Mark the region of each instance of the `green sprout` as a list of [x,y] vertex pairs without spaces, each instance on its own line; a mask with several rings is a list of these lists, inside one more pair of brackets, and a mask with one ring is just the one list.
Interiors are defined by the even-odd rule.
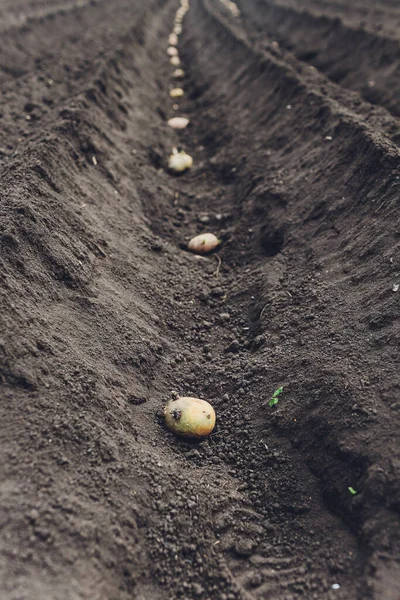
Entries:
[[278,397],[282,392],[284,388],[281,386],[280,388],[275,391],[271,398],[269,402],[269,406],[272,407],[278,403],[279,399]]
[[356,495],[357,493],[357,492],[354,488],[350,486],[351,487],[348,487],[349,492],[353,495]]

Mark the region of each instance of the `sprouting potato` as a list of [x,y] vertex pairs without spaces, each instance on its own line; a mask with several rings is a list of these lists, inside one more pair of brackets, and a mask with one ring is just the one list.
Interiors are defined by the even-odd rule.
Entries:
[[188,245],[188,249],[193,252],[197,254],[208,254],[214,250],[220,245],[220,241],[214,234],[210,233],[205,233],[196,236],[189,241]]
[[174,99],[183,97],[184,95],[184,90],[181,88],[174,88],[170,90],[170,97]]
[[168,125],[174,129],[185,129],[188,125],[190,120],[184,117],[174,117],[168,120]]
[[169,46],[167,50],[167,54],[172,57],[173,56],[178,56],[178,51],[176,47],[172,46]]
[[165,423],[168,429],[179,436],[196,439],[200,439],[210,434],[214,428],[216,420],[215,412],[213,408],[207,401],[191,397],[180,397],[176,396],[166,404],[164,411]]
[[170,59],[170,61],[171,65],[176,66],[180,66],[181,62],[179,56],[172,56]]
[[174,152],[169,158],[168,167],[170,171],[176,174],[179,174],[191,168],[193,164],[193,158],[188,154],[184,150],[179,152]]

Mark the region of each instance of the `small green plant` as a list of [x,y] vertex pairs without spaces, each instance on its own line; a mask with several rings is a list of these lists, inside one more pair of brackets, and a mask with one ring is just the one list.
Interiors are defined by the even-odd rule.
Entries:
[[275,391],[271,398],[269,402],[269,406],[272,407],[277,404],[279,400],[279,396],[282,392],[284,388],[281,386],[280,388]]
[[357,493],[357,492],[354,488],[350,486],[351,487],[348,487],[349,492],[353,495],[356,495]]

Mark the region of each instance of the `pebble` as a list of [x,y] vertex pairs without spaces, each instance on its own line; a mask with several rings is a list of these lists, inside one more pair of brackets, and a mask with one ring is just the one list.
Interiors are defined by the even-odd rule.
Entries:
[[194,595],[198,597],[202,595],[204,591],[204,589],[200,584],[196,583],[194,584],[193,584],[192,588]]
[[211,295],[214,297],[221,297],[223,296],[225,292],[224,291],[221,287],[217,287],[212,290]]
[[29,520],[30,520],[34,523],[35,522],[39,519],[39,513],[36,509],[32,509],[34,510],[31,510],[28,516]]
[[250,556],[253,552],[253,542],[249,539],[242,539],[237,542],[236,543],[234,548],[236,553],[240,556],[246,557]]

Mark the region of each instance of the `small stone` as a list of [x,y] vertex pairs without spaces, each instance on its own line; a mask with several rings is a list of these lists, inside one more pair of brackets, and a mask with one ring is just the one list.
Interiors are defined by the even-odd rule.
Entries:
[[236,554],[243,557],[249,557],[253,553],[253,549],[254,547],[253,542],[249,539],[240,539],[235,545],[234,549],[235,549]]
[[200,584],[196,583],[195,582],[192,587],[193,592],[196,597],[200,597],[203,594],[204,590],[204,589]]
[[218,316],[220,316],[221,321],[226,322],[228,322],[230,319],[230,314],[228,313],[222,313]]
[[29,514],[28,516],[30,521],[35,522],[39,519],[39,512],[35,509],[33,509]]
[[251,578],[249,584],[253,587],[258,587],[263,583],[263,579],[260,573],[254,573]]

